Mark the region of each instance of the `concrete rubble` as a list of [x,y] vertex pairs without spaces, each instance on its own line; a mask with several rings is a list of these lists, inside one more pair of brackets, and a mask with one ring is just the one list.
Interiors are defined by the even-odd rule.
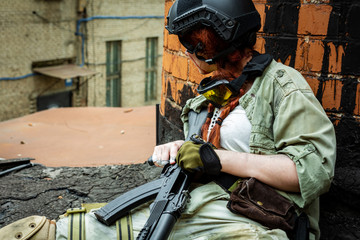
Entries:
[[143,164],[121,165],[93,167],[58,167],[54,168],[38,165],[15,172],[10,173],[2,177],[0,183],[0,203],[1,207],[0,214],[0,228],[10,223],[22,218],[33,215],[38,215],[45,216],[50,219],[57,219],[59,215],[64,214],[67,209],[74,207],[80,207],[82,203],[99,203],[108,202],[114,199],[121,194],[133,188],[159,177],[161,172],[161,168],[152,167],[145,163]]

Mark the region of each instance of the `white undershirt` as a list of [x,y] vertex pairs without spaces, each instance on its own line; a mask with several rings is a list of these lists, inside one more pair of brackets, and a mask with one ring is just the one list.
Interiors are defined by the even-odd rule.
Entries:
[[[251,130],[251,124],[249,120],[246,115],[245,110],[239,105],[233,109],[230,113],[224,120],[221,126],[220,131],[220,146],[225,149],[233,151],[242,152],[250,152],[249,146],[249,142]],[[213,116],[210,123],[209,128],[208,134],[210,134],[211,129],[215,126],[217,118],[220,116],[221,110],[215,108]]]

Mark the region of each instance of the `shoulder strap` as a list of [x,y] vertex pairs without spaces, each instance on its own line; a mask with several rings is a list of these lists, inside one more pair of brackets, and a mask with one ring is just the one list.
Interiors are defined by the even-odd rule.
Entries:
[[68,216],[68,239],[71,240],[85,240],[85,218],[86,208],[82,207],[80,208],[74,208],[68,209],[66,213]]
[[204,123],[205,123],[207,115],[207,110],[206,108],[202,110],[201,111],[200,113],[196,113],[195,111],[190,110],[190,112],[188,114],[188,118],[189,128],[187,137],[185,140],[185,141],[189,141],[191,136],[194,134],[201,135],[201,128]]
[[131,215],[130,213],[116,221],[117,240],[134,240],[133,232],[132,219]]
[[[80,208],[72,208],[67,210],[66,214],[68,217],[68,240],[85,240],[85,215],[88,209],[82,207]],[[115,222],[116,228],[117,240],[134,240],[133,232],[132,219],[131,214],[129,213]],[[99,224],[103,224],[100,221]]]

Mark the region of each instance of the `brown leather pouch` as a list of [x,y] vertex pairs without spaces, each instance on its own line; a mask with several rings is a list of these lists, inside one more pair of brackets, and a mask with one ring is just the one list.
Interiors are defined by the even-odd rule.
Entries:
[[287,199],[281,195],[273,188],[259,181],[254,178],[250,178],[242,181],[230,195],[230,200],[227,206],[231,212],[243,215],[262,224],[263,225],[271,229],[281,229],[289,233],[293,230],[295,225],[297,214],[296,214],[294,205]]

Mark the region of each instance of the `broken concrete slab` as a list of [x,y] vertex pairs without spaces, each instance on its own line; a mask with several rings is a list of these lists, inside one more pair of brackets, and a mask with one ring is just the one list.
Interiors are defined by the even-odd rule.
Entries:
[[72,168],[70,167],[58,167],[50,168],[39,165],[29,168],[14,172],[2,177],[0,183],[0,203],[1,207],[0,216],[0,228],[10,223],[22,218],[33,215],[40,215],[45,216],[50,219],[57,219],[59,215],[64,214],[68,208],[80,207],[82,203],[91,203],[108,202],[114,199],[119,195],[129,190],[159,177],[161,172],[161,168],[152,167],[147,164],[134,164],[132,165],[119,165],[109,166]]

